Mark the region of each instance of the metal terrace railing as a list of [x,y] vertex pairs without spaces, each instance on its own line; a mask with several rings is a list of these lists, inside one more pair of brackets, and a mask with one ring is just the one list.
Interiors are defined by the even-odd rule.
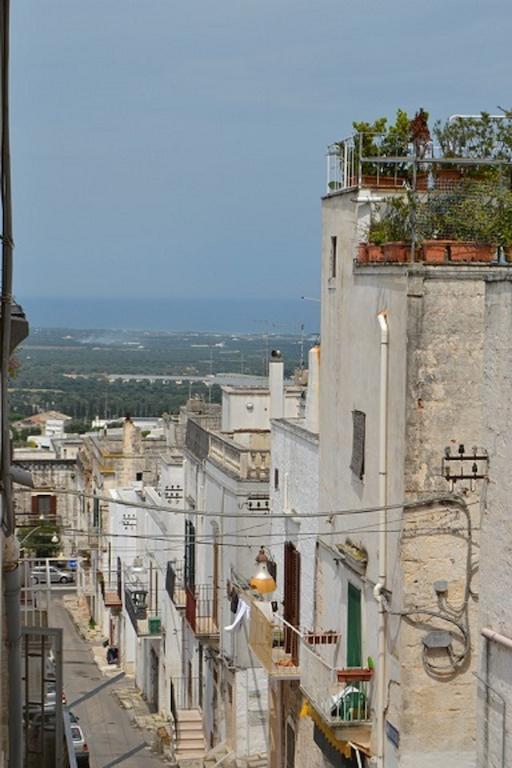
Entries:
[[356,669],[340,671],[326,662],[313,647],[303,641],[300,650],[301,666],[300,687],[313,707],[327,724],[332,727],[349,725],[368,724],[371,720],[370,700],[371,696],[371,685],[365,671]]
[[327,163],[326,186],[326,193],[330,194],[352,188],[363,187],[386,189],[399,189],[408,186],[418,191],[443,187],[447,174],[437,176],[431,172],[433,166],[447,169],[481,166],[494,166],[498,168],[511,165],[509,160],[498,158],[474,157],[469,151],[461,156],[447,156],[440,145],[432,141],[425,142],[418,151],[413,142],[396,139],[395,143],[385,133],[356,133],[328,146],[326,156]]

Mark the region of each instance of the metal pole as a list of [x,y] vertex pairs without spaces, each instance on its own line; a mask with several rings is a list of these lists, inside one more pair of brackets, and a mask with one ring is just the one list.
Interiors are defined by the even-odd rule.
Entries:
[[2,0],[0,25],[1,25],[2,67],[1,76],[1,182],[2,220],[2,276],[1,299],[1,341],[0,390],[1,430],[2,439],[1,448],[1,474],[3,503],[2,520],[8,536],[14,532],[14,516],[12,500],[12,485],[10,475],[10,435],[8,415],[8,370],[10,353],[11,333],[12,275],[13,236],[12,231],[11,184],[9,130],[9,0]]
[[[379,541],[378,572],[380,591],[386,587],[387,571],[387,461],[388,382],[389,330],[386,312],[381,312],[378,316],[380,331],[380,386],[379,427],[379,502],[381,509],[379,516]],[[384,767],[385,729],[384,714],[386,694],[386,643],[387,621],[386,608],[382,596],[379,602],[378,652],[377,671],[377,759],[379,768]]]
[[22,701],[21,639],[20,582],[20,568],[17,563],[15,568],[5,574],[5,600],[8,655],[8,673],[9,677],[8,700],[9,759],[8,764],[9,768],[22,768],[22,722],[23,718]]

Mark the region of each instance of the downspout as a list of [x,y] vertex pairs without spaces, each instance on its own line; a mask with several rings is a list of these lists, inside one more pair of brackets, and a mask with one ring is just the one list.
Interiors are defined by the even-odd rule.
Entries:
[[481,632],[482,636],[488,640],[493,641],[509,649],[512,649],[512,639],[500,634],[489,628],[482,628]]
[[386,607],[381,591],[386,588],[387,566],[387,481],[388,391],[389,330],[386,311],[382,311],[377,315],[380,328],[380,391],[379,414],[379,505],[381,509],[379,515],[379,535],[378,584],[374,592],[379,604],[377,671],[378,678],[377,697],[377,764],[379,768],[383,768],[384,764],[385,725],[384,716],[386,693],[386,638],[387,618]]

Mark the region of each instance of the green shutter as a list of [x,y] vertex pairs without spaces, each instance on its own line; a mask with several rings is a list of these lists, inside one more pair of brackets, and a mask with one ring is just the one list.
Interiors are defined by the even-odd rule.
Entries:
[[362,644],[361,621],[361,591],[349,582],[348,587],[347,620],[347,667],[361,667],[362,663]]

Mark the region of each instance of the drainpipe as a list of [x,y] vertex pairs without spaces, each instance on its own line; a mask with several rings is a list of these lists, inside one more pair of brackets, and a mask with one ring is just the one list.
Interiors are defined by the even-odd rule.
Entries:
[[509,649],[512,649],[512,639],[498,633],[491,629],[487,628],[483,628],[481,631],[482,636],[489,640],[493,641]]
[[378,320],[380,328],[380,394],[379,417],[379,505],[381,509],[379,516],[379,533],[378,584],[375,590],[375,595],[379,604],[378,645],[377,668],[378,679],[377,698],[377,764],[379,768],[383,768],[384,764],[385,723],[384,718],[386,691],[386,636],[387,618],[385,602],[381,591],[386,588],[387,564],[387,460],[388,394],[388,369],[389,331],[386,310],[378,314]]

